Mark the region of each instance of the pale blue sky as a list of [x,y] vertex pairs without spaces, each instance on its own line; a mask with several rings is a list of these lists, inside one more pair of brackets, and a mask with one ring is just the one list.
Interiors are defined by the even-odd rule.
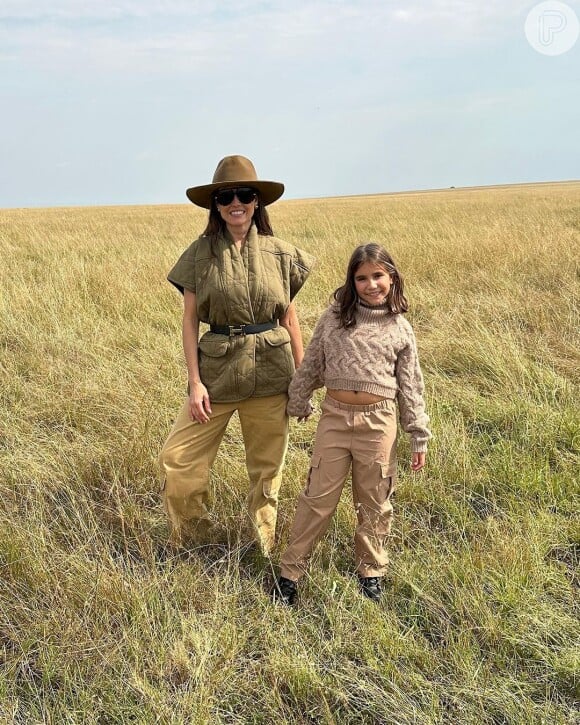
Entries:
[[[523,32],[526,16],[535,3],[516,0],[359,0],[224,0],[215,4],[198,0],[50,0],[0,0],[0,207],[122,204],[185,203],[185,187],[209,182],[219,158],[239,152],[253,159],[261,177],[285,182],[287,199],[442,187],[580,178],[580,41],[564,55],[549,57],[532,50]],[[580,17],[580,0],[566,3]]]

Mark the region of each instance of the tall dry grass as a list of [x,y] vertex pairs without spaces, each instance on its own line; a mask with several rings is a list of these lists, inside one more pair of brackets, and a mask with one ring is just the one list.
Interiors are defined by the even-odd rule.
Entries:
[[[179,557],[164,556],[165,521],[159,502],[156,456],[184,394],[185,372],[180,345],[180,297],[165,281],[166,271],[203,226],[205,216],[192,206],[0,211],[0,723],[574,723],[578,718],[580,647],[578,610],[579,491],[578,484],[578,260],[580,248],[580,183],[475,191],[280,202],[271,211],[276,234],[316,254],[318,265],[297,301],[306,339],[343,273],[353,246],[369,239],[386,244],[405,274],[422,360],[435,436],[424,475],[409,474],[407,440],[400,441],[401,477],[391,546],[392,566],[383,603],[378,607],[360,597],[352,573],[353,508],[346,491],[329,532],[316,554],[296,612],[273,606],[265,593],[273,571],[249,546],[250,530],[243,507],[247,488],[238,426],[229,429],[214,471],[214,514],[222,536]],[[294,504],[306,471],[316,421],[294,426],[281,499],[280,548],[286,542]]]

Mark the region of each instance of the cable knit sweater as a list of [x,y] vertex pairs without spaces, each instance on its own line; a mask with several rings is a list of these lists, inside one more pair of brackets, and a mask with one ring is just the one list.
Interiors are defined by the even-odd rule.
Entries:
[[429,421],[423,399],[424,385],[418,357],[415,336],[411,326],[401,314],[392,314],[384,307],[369,307],[359,304],[356,311],[356,326],[344,329],[340,327],[336,304],[332,304],[323,314],[317,324],[302,363],[295,374],[289,388],[288,415],[304,417],[313,412],[310,399],[314,390],[321,387],[340,390],[363,391],[388,398],[397,399],[401,426],[411,437],[412,450],[416,452],[425,451],[431,434],[428,428]]

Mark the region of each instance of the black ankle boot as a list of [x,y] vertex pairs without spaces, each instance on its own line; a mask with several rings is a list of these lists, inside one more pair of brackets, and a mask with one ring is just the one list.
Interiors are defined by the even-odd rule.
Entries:
[[297,583],[284,577],[280,576],[273,586],[271,591],[271,595],[274,602],[278,602],[287,606],[291,606],[295,603],[297,595]]
[[382,578],[380,577],[359,577],[360,585],[362,594],[376,603],[380,600],[382,592],[381,584]]

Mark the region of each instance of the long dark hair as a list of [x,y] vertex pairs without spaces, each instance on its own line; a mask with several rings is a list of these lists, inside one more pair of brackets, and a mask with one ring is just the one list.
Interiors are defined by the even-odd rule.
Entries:
[[386,307],[392,314],[403,313],[408,310],[408,303],[404,293],[404,284],[403,279],[396,267],[394,260],[382,246],[376,243],[367,243],[356,248],[352,254],[348,265],[345,283],[334,291],[333,297],[339,305],[336,313],[340,319],[340,326],[344,328],[352,327],[356,324],[355,313],[358,302],[358,297],[355,284],[355,276],[358,269],[361,265],[368,262],[381,266],[391,277],[392,282],[389,292],[385,301]]
[[[226,231],[226,224],[219,211],[214,196],[212,198],[208,221],[207,225],[202,236],[208,236],[213,242]],[[259,193],[257,191],[257,199],[258,205],[253,214],[252,221],[256,226],[258,234],[272,236],[274,235],[270,222],[267,210],[262,201]]]

